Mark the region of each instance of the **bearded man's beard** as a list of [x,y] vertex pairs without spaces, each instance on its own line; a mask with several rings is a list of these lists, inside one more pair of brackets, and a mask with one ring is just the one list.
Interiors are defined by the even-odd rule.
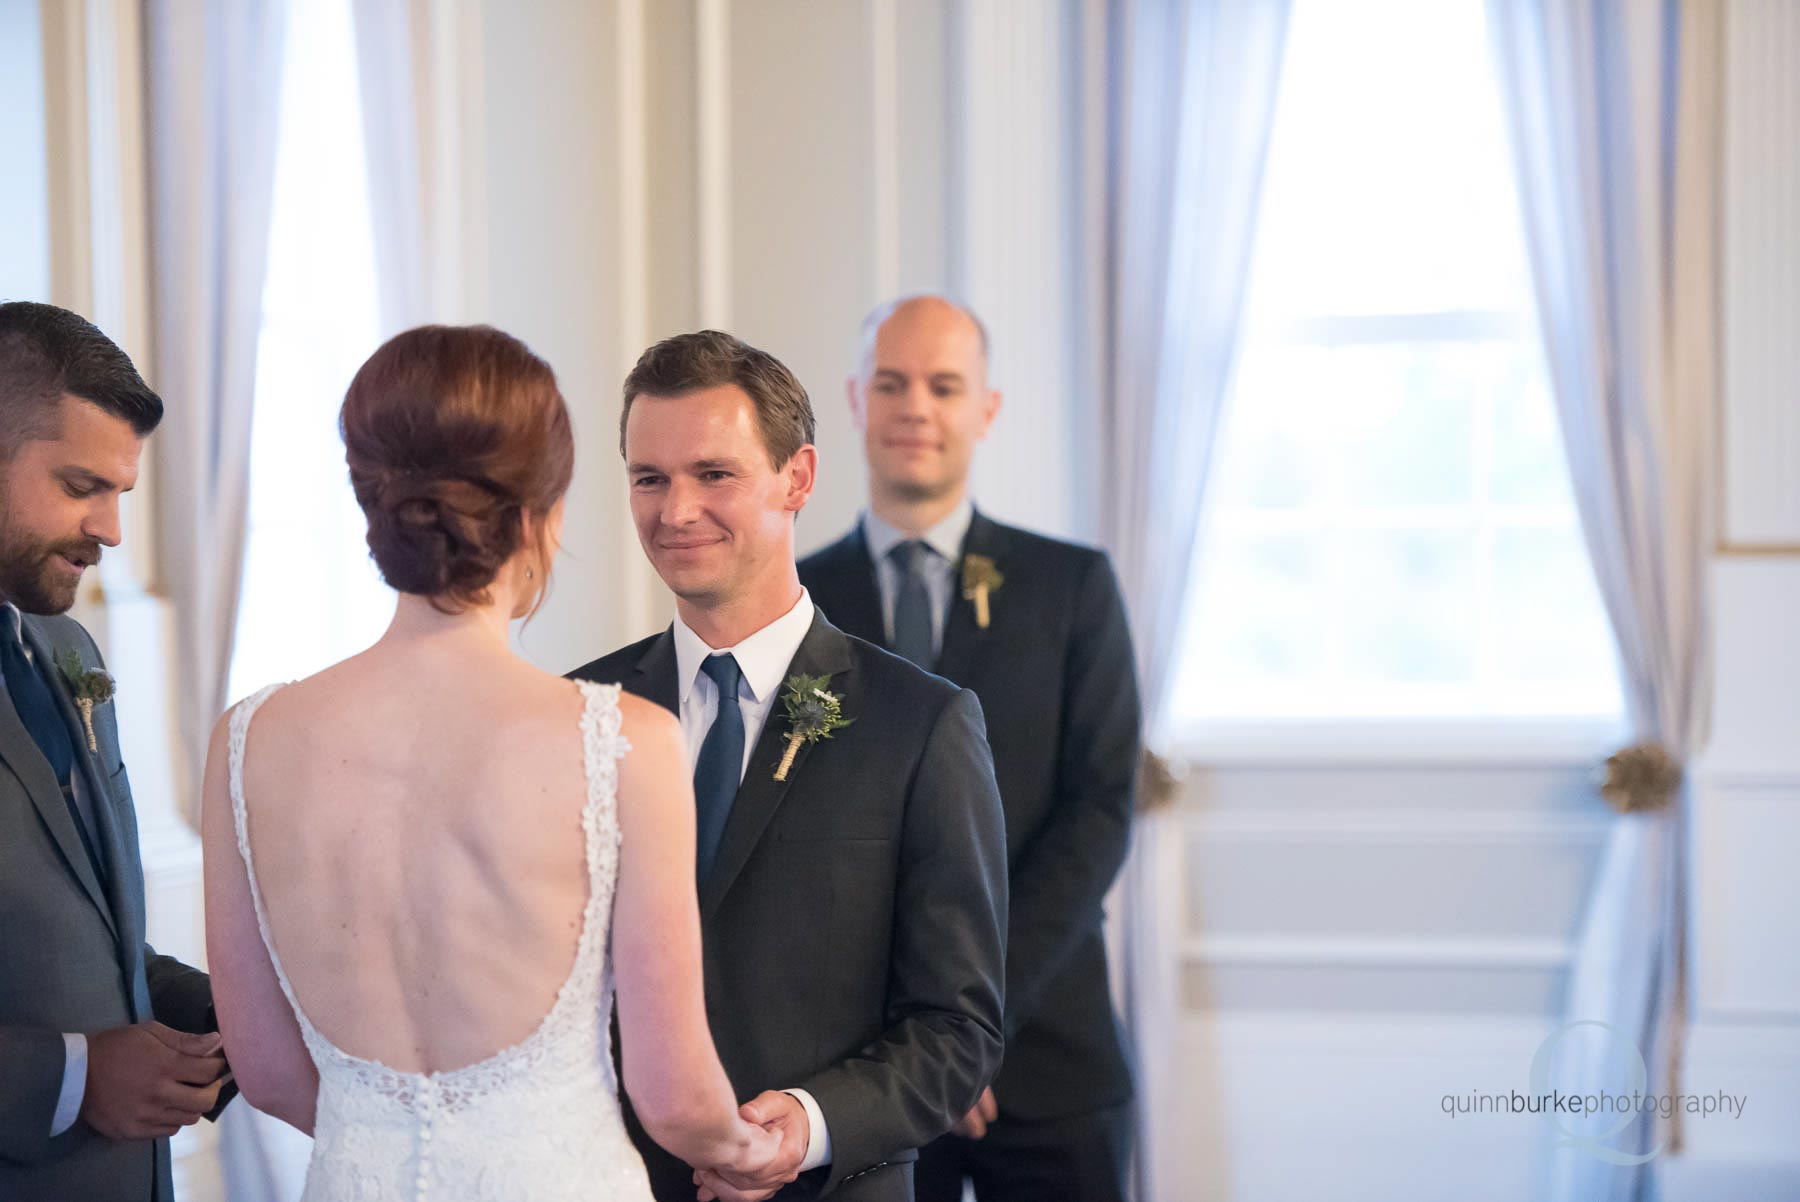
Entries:
[[99,543],[81,539],[46,542],[7,528],[4,518],[6,497],[0,492],[0,599],[12,602],[23,612],[41,615],[62,614],[72,607],[77,594],[80,578],[70,576],[57,560],[63,554],[91,566],[98,563],[102,552]]

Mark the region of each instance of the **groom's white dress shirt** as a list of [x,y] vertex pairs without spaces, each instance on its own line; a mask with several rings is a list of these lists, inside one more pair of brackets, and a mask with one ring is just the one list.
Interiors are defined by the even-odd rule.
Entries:
[[[718,687],[700,669],[708,656],[730,653],[736,658],[742,676],[737,702],[742,716],[745,736],[744,761],[740,768],[740,784],[793,658],[812,625],[815,607],[805,589],[789,612],[729,648],[712,648],[677,616],[673,625],[680,699],[679,719],[686,745],[688,770],[692,774],[705,738],[719,709]],[[816,1100],[804,1089],[786,1089],[804,1109],[810,1126],[807,1151],[799,1170],[803,1172],[831,1161],[830,1135]]]
[[[65,1050],[65,1069],[56,1107],[53,1113],[50,1134],[53,1139],[73,1126],[84,1098],[88,1055],[87,1039],[83,1034],[66,1032],[62,1034]],[[7,634],[23,643],[25,656],[28,661],[36,661],[30,645],[22,642],[22,613],[11,601],[0,605],[0,621],[6,622],[10,628]],[[92,813],[84,795],[86,785],[79,768],[72,768],[69,785],[84,816]],[[4,676],[0,674],[0,690],[6,687]]]

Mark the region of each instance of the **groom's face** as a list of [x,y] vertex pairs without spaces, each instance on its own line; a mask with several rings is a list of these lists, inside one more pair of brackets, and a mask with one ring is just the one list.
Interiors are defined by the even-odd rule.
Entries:
[[729,603],[752,593],[760,581],[783,580],[791,572],[793,515],[805,504],[812,486],[813,449],[806,445],[781,467],[774,466],[760,431],[752,400],[733,384],[670,397],[639,395],[631,406],[624,438],[633,519],[645,552],[668,587],[683,600],[706,607]]
[[50,437],[23,441],[0,464],[0,597],[33,614],[59,614],[71,608],[85,570],[99,562],[103,546],[117,546],[120,540],[119,497],[135,485],[143,441],[129,422],[77,397],[64,395]]

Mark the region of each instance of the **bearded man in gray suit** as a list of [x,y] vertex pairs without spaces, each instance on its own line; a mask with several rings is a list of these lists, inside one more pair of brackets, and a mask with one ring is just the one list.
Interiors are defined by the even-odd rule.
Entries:
[[46,304],[0,303],[0,1199],[81,1199],[85,1202],[174,1202],[168,1136],[219,1106],[225,1072],[206,974],[156,953],[145,942],[144,884],[131,794],[99,650],[81,624],[66,616],[84,571],[120,540],[119,495],[135,485],[142,443],[161,418],[162,404],[117,345],[80,316]]

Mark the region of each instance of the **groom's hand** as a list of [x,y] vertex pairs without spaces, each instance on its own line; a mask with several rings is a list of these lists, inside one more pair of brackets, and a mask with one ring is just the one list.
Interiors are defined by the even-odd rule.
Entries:
[[190,1035],[151,1021],[88,1035],[87,1079],[78,1117],[101,1135],[118,1140],[162,1139],[195,1122],[215,1105],[225,1067],[219,1034]]
[[761,1202],[795,1179],[807,1152],[811,1135],[810,1124],[804,1109],[794,1097],[781,1091],[767,1091],[742,1106],[739,1113],[744,1120],[762,1127],[779,1137],[774,1155],[762,1165],[721,1166],[696,1170],[694,1176],[699,1202]]

